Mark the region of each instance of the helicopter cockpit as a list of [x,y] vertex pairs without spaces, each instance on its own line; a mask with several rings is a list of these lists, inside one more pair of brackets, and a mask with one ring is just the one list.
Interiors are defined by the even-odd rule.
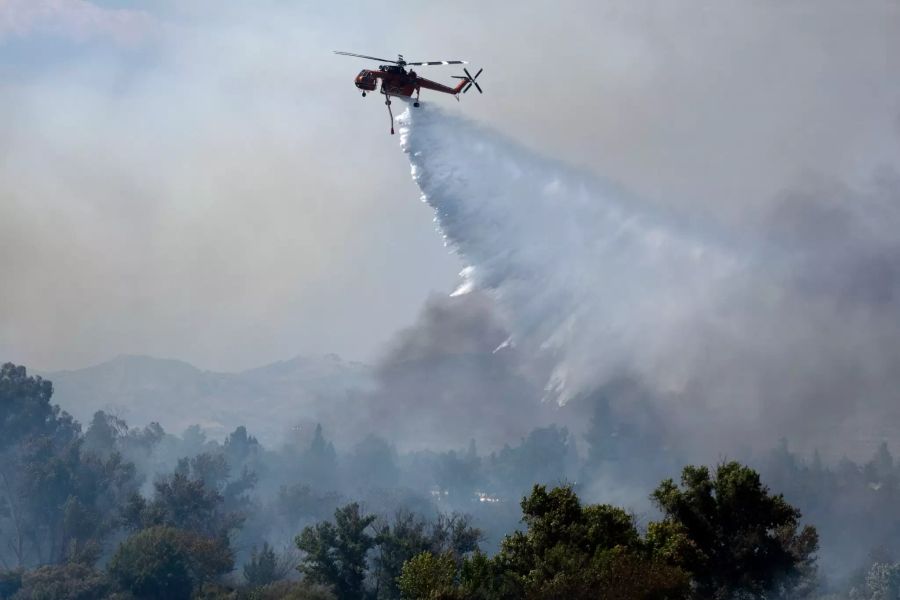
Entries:
[[376,78],[375,73],[367,69],[361,71],[355,79],[355,83],[356,87],[363,90],[372,91],[376,89]]

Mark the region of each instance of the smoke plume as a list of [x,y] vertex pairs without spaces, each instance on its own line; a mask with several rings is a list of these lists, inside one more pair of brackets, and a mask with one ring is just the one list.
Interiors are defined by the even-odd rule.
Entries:
[[512,334],[510,341],[524,356],[553,364],[545,386],[546,396],[564,404],[621,377],[634,378],[660,398],[658,409],[673,429],[695,433],[683,443],[719,453],[740,451],[770,444],[783,435],[836,452],[852,452],[885,433],[896,417],[892,408],[900,363],[900,329],[896,323],[899,244],[892,238],[898,219],[896,178],[882,174],[867,191],[823,183],[783,195],[765,223],[733,231],[680,214],[663,214],[621,188],[537,154],[495,132],[427,105],[401,115],[401,144],[412,165],[412,173],[448,245],[466,264],[459,293],[482,289],[495,299]]

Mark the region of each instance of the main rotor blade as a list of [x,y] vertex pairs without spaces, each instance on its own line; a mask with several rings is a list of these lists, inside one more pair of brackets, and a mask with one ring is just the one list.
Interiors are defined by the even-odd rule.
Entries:
[[392,63],[396,64],[400,64],[398,61],[369,56],[352,53],[339,51],[334,51],[335,54],[356,57],[378,61]]
[[468,64],[468,62],[466,61],[452,60],[454,61],[430,61],[408,62],[405,64],[409,65],[440,65],[463,64]]

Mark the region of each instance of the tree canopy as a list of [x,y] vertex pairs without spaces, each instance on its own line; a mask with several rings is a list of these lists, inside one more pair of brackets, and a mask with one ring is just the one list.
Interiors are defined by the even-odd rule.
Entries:
[[737,462],[728,462],[719,465],[712,474],[707,467],[686,466],[682,473],[680,486],[670,479],[662,482],[651,496],[665,517],[661,522],[651,524],[648,535],[650,545],[671,562],[691,573],[698,592],[705,597],[729,597],[738,594],[799,597],[812,581],[818,541],[817,531],[811,526],[800,527],[801,513],[780,495],[774,495],[763,485],[757,472]]

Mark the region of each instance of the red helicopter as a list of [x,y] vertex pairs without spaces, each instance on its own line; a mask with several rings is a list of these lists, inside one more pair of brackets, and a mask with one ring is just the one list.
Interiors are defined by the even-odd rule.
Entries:
[[363,69],[357,76],[355,80],[356,87],[362,90],[362,96],[365,97],[369,91],[374,91],[377,86],[377,80],[381,79],[381,93],[385,95],[391,123],[391,134],[394,134],[391,96],[410,97],[415,93],[414,107],[419,107],[419,96],[421,87],[453,95],[458,99],[459,92],[465,93],[474,85],[480,93],[484,93],[476,80],[484,69],[480,69],[473,77],[464,67],[465,76],[451,76],[461,80],[455,89],[419,76],[411,69],[407,71],[406,66],[469,64],[465,61],[405,61],[402,55],[398,55],[397,61],[346,52],[334,51],[336,54],[363,58],[388,63],[380,65],[378,70]]

